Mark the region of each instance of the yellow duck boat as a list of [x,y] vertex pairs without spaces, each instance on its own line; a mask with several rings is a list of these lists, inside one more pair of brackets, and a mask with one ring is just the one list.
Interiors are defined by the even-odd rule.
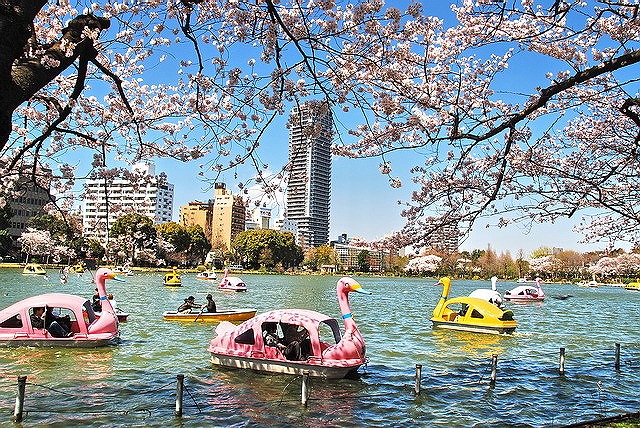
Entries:
[[492,334],[514,333],[517,323],[513,318],[513,312],[509,310],[503,310],[482,299],[471,297],[460,297],[448,299],[451,282],[449,277],[443,277],[436,285],[444,285],[441,297],[433,312],[431,320],[434,328],[450,329]]
[[46,270],[40,265],[36,263],[27,263],[23,269],[22,275],[46,275]]
[[164,279],[164,285],[167,286],[172,286],[177,287],[182,286],[182,283],[180,275],[175,271],[177,270],[173,270],[173,272],[165,274]]

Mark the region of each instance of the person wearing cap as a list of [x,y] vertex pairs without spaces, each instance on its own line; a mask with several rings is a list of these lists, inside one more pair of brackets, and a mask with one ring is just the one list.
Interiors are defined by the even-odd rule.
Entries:
[[194,296],[189,296],[188,298],[184,299],[184,303],[180,305],[180,306],[177,311],[180,313],[190,313],[193,308],[200,308],[203,306],[196,303],[195,304],[195,300]]

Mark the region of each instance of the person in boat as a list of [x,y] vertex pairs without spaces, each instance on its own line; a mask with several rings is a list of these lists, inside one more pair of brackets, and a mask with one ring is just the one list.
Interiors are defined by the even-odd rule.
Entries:
[[58,316],[53,313],[53,308],[48,306],[47,305],[45,316],[45,327],[53,337],[59,338],[72,336],[71,327],[70,317],[67,315],[63,317]]
[[189,296],[188,298],[184,299],[184,303],[180,305],[177,311],[177,312],[182,313],[190,313],[192,309],[196,308],[198,309],[202,308],[202,305],[195,303],[195,299],[194,296]]
[[59,272],[59,276],[61,283],[66,284],[67,282],[67,275],[64,268],[60,268]]
[[302,326],[299,330],[297,325],[283,323],[284,341],[286,348],[283,352],[284,356],[289,360],[294,360],[298,361],[306,359],[310,353],[310,343],[308,331]]
[[94,312],[101,312],[101,306],[99,293],[97,288],[95,288],[95,293],[92,298],[92,308]]
[[217,310],[215,302],[212,297],[212,294],[208,294],[206,297],[207,302],[206,305],[206,311],[210,313],[214,313],[218,311]]
[[45,322],[43,318],[43,315],[45,311],[45,307],[34,307],[30,316],[30,317],[32,328],[37,329],[43,329],[44,327]]
[[277,324],[272,322],[268,322],[263,324],[263,339],[265,346],[273,347],[277,348],[284,353],[287,347],[283,344],[281,339],[277,333]]

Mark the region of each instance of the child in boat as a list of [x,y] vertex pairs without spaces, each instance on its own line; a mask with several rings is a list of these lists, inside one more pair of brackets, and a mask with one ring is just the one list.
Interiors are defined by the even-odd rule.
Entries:
[[178,308],[177,312],[182,313],[190,313],[193,308],[202,308],[202,305],[195,303],[195,299],[194,296],[189,296],[188,298],[184,299],[184,303]]

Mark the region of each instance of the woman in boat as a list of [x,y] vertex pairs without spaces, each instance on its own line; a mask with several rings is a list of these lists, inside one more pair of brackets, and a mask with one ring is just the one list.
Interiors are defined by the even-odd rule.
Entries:
[[184,303],[177,309],[177,312],[182,313],[190,313],[193,308],[198,308],[199,310],[203,306],[196,303],[195,304],[195,300],[194,296],[189,296],[188,298],[184,299]]
[[207,301],[206,307],[206,311],[210,313],[214,313],[218,311],[217,310],[215,302],[212,297],[212,294],[208,294],[206,297]]
[[30,316],[30,317],[32,328],[36,329],[40,329],[44,328],[44,321],[43,316],[45,309],[44,307],[34,307]]

